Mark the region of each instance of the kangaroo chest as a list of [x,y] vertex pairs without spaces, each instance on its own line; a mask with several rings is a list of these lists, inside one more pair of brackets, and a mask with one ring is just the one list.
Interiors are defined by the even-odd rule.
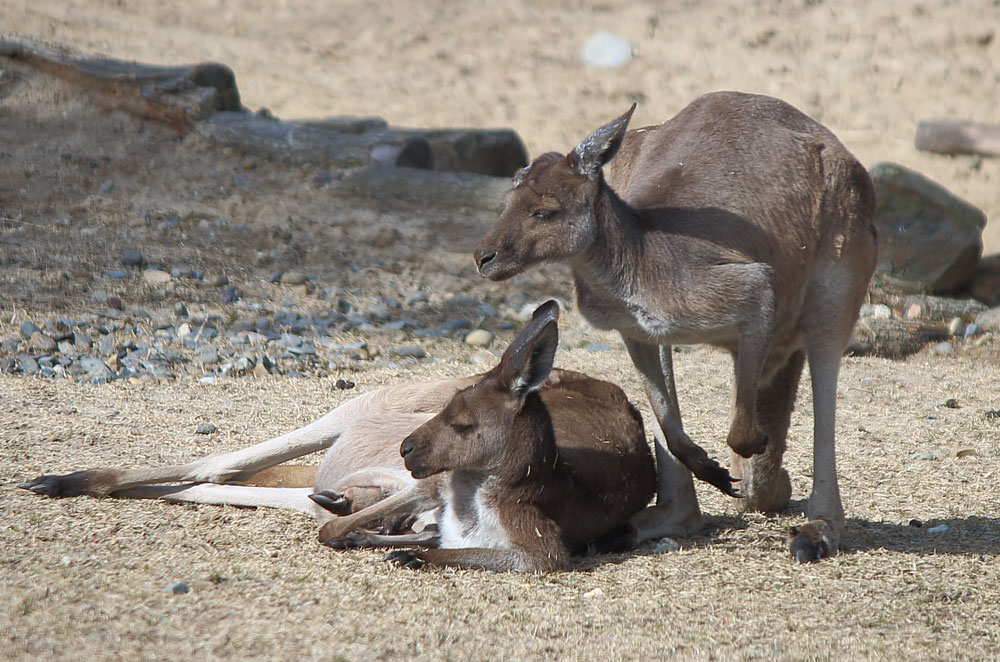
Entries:
[[494,479],[488,477],[483,480],[471,479],[456,471],[442,489],[442,503],[439,521],[440,543],[442,548],[477,548],[508,549],[512,547],[508,534],[501,521],[494,496],[498,488]]
[[678,297],[664,296],[658,297],[654,291],[639,287],[633,293],[604,283],[599,279],[589,279],[577,272],[575,279],[578,308],[590,324],[601,329],[616,330],[627,339],[656,344],[689,344],[706,343],[726,347],[735,343],[738,336],[737,319],[728,319],[726,315],[707,319],[694,314]]

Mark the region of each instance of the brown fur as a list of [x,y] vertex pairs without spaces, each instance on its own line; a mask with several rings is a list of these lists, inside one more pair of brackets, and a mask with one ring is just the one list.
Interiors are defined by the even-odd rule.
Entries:
[[[701,519],[689,476],[675,463],[674,456],[698,476],[734,496],[733,478],[682,431],[669,346],[680,343],[710,343],[733,353],[735,374],[733,411],[728,439],[741,477],[754,476],[742,486],[752,508],[781,509],[789,498],[781,457],[804,352],[812,371],[817,414],[815,424],[816,487],[810,502],[810,517],[835,550],[844,519],[835,474],[833,428],[837,371],[875,264],[874,192],[866,170],[829,131],[783,101],[763,96],[722,92],[704,95],[663,125],[624,132],[632,111],[594,132],[568,155],[544,154],[518,174],[497,221],[473,253],[482,274],[495,280],[506,279],[539,262],[561,258],[572,266],[580,310],[594,326],[619,330],[644,382],[668,449],[658,448],[660,466],[659,511],[642,516],[644,536],[684,533]],[[617,155],[614,170],[606,183],[600,168]]]

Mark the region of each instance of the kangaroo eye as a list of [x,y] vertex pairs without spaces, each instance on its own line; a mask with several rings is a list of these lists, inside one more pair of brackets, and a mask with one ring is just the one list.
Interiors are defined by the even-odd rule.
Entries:
[[558,210],[541,209],[536,211],[531,215],[534,217],[542,220],[546,220],[550,219],[555,216]]
[[472,431],[475,427],[473,424],[456,422],[450,424],[450,426],[456,434],[466,434]]

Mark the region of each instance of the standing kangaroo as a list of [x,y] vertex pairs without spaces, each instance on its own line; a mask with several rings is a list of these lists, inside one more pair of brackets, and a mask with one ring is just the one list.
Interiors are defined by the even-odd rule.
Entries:
[[[564,259],[572,268],[580,311],[595,327],[618,330],[642,379],[663,437],[657,435],[658,503],[631,519],[639,538],[687,534],[703,523],[690,472],[735,497],[732,483],[740,479],[743,508],[770,512],[783,510],[791,496],[790,480],[781,463],[801,370],[808,359],[814,398],[814,480],[806,524],[792,530],[791,553],[798,562],[811,561],[836,553],[844,524],[834,452],[836,395],[839,366],[875,266],[874,189],[867,172],[830,131],[788,104],[769,97],[730,92],[703,95],[666,123],[625,133],[633,109],[593,133],[569,154],[545,153],[517,174],[496,223],[473,252],[480,274],[493,280],[509,279],[535,263]],[[734,479],[683,431],[674,380],[671,345],[705,342],[728,350],[733,356],[735,375],[733,410],[728,437]],[[601,168],[617,155],[614,170],[606,182]]]
[[[292,509],[313,515],[321,525],[319,540],[333,547],[384,546],[442,547],[421,552],[396,552],[395,561],[413,567],[425,562],[466,567],[543,572],[568,567],[568,554],[584,550],[593,541],[598,552],[630,546],[637,541],[627,519],[648,504],[655,489],[656,474],[640,415],[617,386],[579,373],[551,368],[557,344],[557,304],[543,303],[491,372],[466,378],[390,386],[352,398],[318,420],[296,430],[245,449],[213,455],[181,465],[145,468],[105,468],[41,476],[19,486],[37,494],[58,497],[92,495]],[[325,448],[329,449],[318,468],[280,463]],[[438,520],[438,525],[416,533],[396,533],[399,524],[419,518]],[[383,533],[360,529],[375,524]]]

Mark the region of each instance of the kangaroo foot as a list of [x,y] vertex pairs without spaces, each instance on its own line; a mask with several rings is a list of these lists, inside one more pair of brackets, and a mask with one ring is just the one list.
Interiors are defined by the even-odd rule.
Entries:
[[21,489],[25,489],[37,494],[58,498],[65,498],[85,495],[96,496],[103,496],[107,494],[115,482],[116,472],[110,468],[79,471],[64,475],[44,475],[27,482],[18,485]]
[[799,563],[812,562],[835,555],[837,547],[831,526],[823,520],[815,520],[798,527],[791,527],[790,551],[793,558]]
[[352,503],[347,497],[340,493],[330,490],[325,490],[314,493],[308,495],[310,499],[326,510],[337,515],[348,515],[352,513]]

